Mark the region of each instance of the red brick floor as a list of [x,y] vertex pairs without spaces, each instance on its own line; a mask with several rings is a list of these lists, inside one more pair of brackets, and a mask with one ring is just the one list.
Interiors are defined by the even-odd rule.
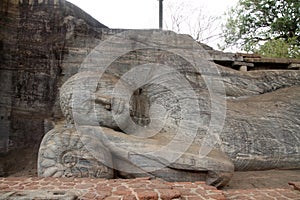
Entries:
[[[119,200],[187,200],[212,200],[239,199],[244,200],[248,199],[259,200],[265,200],[269,199],[276,200],[300,199],[300,193],[299,189],[300,183],[290,183],[291,187],[290,189],[263,189],[229,190],[223,191],[211,186],[207,186],[204,182],[198,182],[192,183],[188,182],[180,183],[178,182],[172,183],[156,180],[151,180],[147,178],[142,178],[127,180],[122,179],[112,180],[99,179],[77,178],[21,178],[0,178],[0,199],[7,199],[17,193],[40,194],[45,191],[60,194],[67,192],[68,194],[72,194],[80,199]],[[30,197],[33,199],[34,195]]]

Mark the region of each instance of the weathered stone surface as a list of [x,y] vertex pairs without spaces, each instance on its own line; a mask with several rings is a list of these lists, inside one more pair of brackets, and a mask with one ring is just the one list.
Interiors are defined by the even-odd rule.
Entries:
[[[78,8],[70,3],[63,0],[31,1],[2,0],[0,4],[0,91],[0,153],[5,156],[8,151],[13,151],[17,149],[31,149],[36,152],[49,123],[56,121],[63,117],[60,110],[58,94],[58,89],[64,81],[77,72],[77,70],[88,52],[94,47],[95,41],[102,39],[102,33],[101,29],[106,27]],[[0,165],[12,165],[21,168],[22,166],[17,159],[16,163],[1,163]]]
[[[95,53],[105,51],[105,56],[99,54],[89,58],[87,69],[83,64],[80,72],[68,80],[61,89],[61,103],[63,111],[70,124],[75,123],[78,133],[84,136],[83,142],[91,152],[101,152],[101,148],[91,145],[89,141],[97,141],[112,152],[114,166],[120,176],[124,177],[155,176],[171,181],[190,181],[205,180],[210,184],[221,186],[228,182],[233,172],[232,160],[237,170],[247,170],[281,168],[299,168],[299,121],[300,117],[297,111],[299,104],[300,75],[299,71],[276,71],[245,73],[232,70],[219,66],[214,70],[209,68],[205,71],[210,63],[202,61],[208,58],[204,51],[197,51],[198,55],[189,60],[189,48],[194,50],[190,37],[184,36],[178,36],[174,33],[153,31],[136,31],[138,36],[134,37],[134,32],[127,32],[129,38],[135,38],[128,43],[126,34],[124,39],[113,41],[109,47],[95,48]],[[214,146],[214,136],[205,141],[210,121],[213,114],[212,107],[213,101],[219,102],[219,98],[225,98],[228,104],[226,108],[220,105],[220,109],[226,109],[226,118],[223,129],[219,134],[219,146]],[[208,84],[207,79],[217,80],[218,72],[220,72],[224,90],[216,90],[214,94]],[[188,81],[195,95],[190,97],[186,91],[190,92],[178,76],[178,72]],[[110,62],[110,54],[117,52],[123,47],[128,52]],[[182,102],[187,105],[196,98],[200,110],[195,107],[182,107]],[[186,126],[182,133],[179,125],[186,119],[192,126]],[[204,157],[198,156],[202,148],[208,148],[208,153]],[[151,107],[156,104],[160,104],[164,109],[153,110],[150,116]],[[149,154],[165,147],[175,141],[172,148],[167,148],[155,154]],[[189,117],[185,119],[182,115],[182,110],[186,110]],[[178,54],[173,53],[174,40]],[[197,127],[197,134],[193,136],[193,127]],[[149,45],[150,49],[142,50],[143,45]],[[168,160],[168,155],[177,156],[177,158]],[[222,116],[221,111],[215,109],[216,114]],[[198,65],[202,69],[198,71],[193,67]],[[183,134],[184,137],[175,139],[178,134]],[[132,45],[140,50],[131,51]],[[139,85],[135,80],[141,80],[143,84]],[[170,113],[162,117],[158,113]],[[157,119],[163,123],[153,123]],[[150,62],[159,64],[145,65]],[[171,70],[167,66],[171,66],[176,70]],[[129,92],[130,100],[125,96]],[[128,46],[121,46],[123,41]],[[164,52],[166,47],[172,49]],[[181,148],[187,144],[188,149]],[[130,74],[135,69],[137,73]],[[196,118],[200,113],[201,119]],[[106,70],[106,63],[110,64]],[[161,64],[165,68],[158,68]],[[188,143],[191,136],[192,142]],[[197,56],[203,59],[197,60]],[[168,34],[168,39],[164,38]]]
[[[42,142],[41,147],[39,151],[38,170],[38,175],[46,177],[83,177],[106,178],[113,178],[114,176],[113,170],[106,166],[108,166],[112,166],[112,157],[110,153],[104,146],[101,148],[101,152],[98,152],[98,156],[96,160],[91,153],[86,149],[75,129],[60,128],[62,129],[54,129],[46,134]],[[102,165],[103,161],[108,165]],[[102,163],[99,157],[102,157]]]
[[[58,96],[58,88],[64,80],[77,72],[75,67],[79,65],[85,57],[81,55],[86,53],[95,41],[101,38],[101,32],[96,29],[105,28],[105,26],[98,22],[78,8],[67,2],[62,0],[38,1],[21,1],[5,0],[0,3],[1,32],[0,36],[1,50],[1,127],[1,148],[5,152],[8,148],[11,149],[27,147],[40,142],[44,132],[44,118],[60,117],[59,105],[56,101]],[[72,56],[77,58],[77,63],[71,60]],[[73,65],[72,69],[68,66]]]
[[[198,112],[204,112],[209,111],[210,102],[204,99],[210,97],[205,87],[204,80],[191,82],[196,93],[191,95],[190,90],[177,79],[181,76],[188,77],[192,80],[202,79],[190,63],[176,55],[166,51],[159,51],[152,49],[131,53],[129,48],[129,53],[112,63],[107,73],[100,77],[97,71],[83,71],[70,78],[61,89],[61,103],[63,112],[70,123],[75,123],[77,131],[82,136],[81,140],[97,159],[97,153],[102,152],[101,146],[92,145],[92,140],[102,144],[113,154],[113,166],[124,177],[155,176],[171,181],[194,181],[205,180],[210,184],[221,186],[229,181],[234,169],[233,165],[227,156],[219,150],[213,148],[204,157],[198,156],[202,145],[192,142],[196,139],[200,142],[200,137],[204,136],[204,131],[197,136],[198,127],[197,123],[207,123],[204,115],[201,121],[197,121]],[[139,64],[161,60],[161,64],[166,69],[158,72],[159,65],[153,64],[153,67],[142,68],[143,72],[152,71],[145,80],[139,79],[143,81],[155,80],[136,89],[133,83],[119,78],[136,65],[134,61],[128,63],[130,57],[136,54],[140,55]],[[174,40],[178,35],[170,32],[148,31],[142,31],[137,34],[146,44],[144,36],[151,37],[159,42],[164,41],[163,45],[169,46],[172,42],[177,44],[176,50],[181,52],[184,58],[190,56],[186,50],[194,41],[188,36],[179,36],[179,40]],[[164,120],[152,118],[153,113],[162,110],[147,110],[158,101],[166,110],[166,118],[161,128],[159,121]],[[115,96],[116,84],[121,84],[121,93],[129,91],[129,96],[133,95],[129,103],[122,97]],[[105,71],[99,65],[109,61],[105,55],[101,61],[101,57],[96,56],[97,63],[93,63],[98,71]],[[201,101],[201,111],[189,106],[189,101],[196,102],[194,98]],[[47,150],[41,144],[40,154]],[[174,66],[175,70],[168,69],[166,64]],[[168,41],[165,41],[158,36],[168,37]],[[48,176],[43,169],[40,174]],[[98,125],[108,128],[98,129]],[[159,153],[150,154],[160,149]],[[171,141],[170,149],[166,148]],[[44,163],[42,158],[38,163]],[[128,32],[129,36],[135,32]],[[161,87],[161,83],[165,84],[165,87]],[[123,113],[129,111],[128,116]],[[112,164],[105,162],[106,166]],[[94,65],[89,65],[92,70]],[[174,83],[181,87],[175,87]],[[159,117],[157,113],[153,115]],[[116,50],[110,47],[112,51]],[[190,129],[191,126],[196,128]]]
[[[201,117],[200,122],[194,125],[200,127],[192,143],[175,162],[165,168],[152,171],[154,176],[182,180],[204,180],[202,175],[207,173],[212,179],[207,183],[224,185],[232,172],[232,160],[237,170],[280,168],[299,168],[299,97],[300,71],[280,71],[238,72],[218,65],[224,86],[227,106],[225,123],[217,146],[202,160],[197,156],[209,129],[209,122],[212,117],[211,91],[207,84],[209,80],[219,79],[218,73],[210,70],[210,65],[207,60],[214,61],[221,64],[225,62],[252,62],[261,69],[294,64],[299,62],[294,60],[273,60],[246,57],[238,54],[224,54],[208,49],[210,56],[205,55],[206,51],[189,52],[195,47],[187,36],[176,35],[176,41],[172,40],[174,33],[166,32],[163,45],[152,43],[149,49],[149,41],[153,40],[160,41],[160,35],[152,31],[132,38],[136,43],[123,44],[121,39],[114,42],[120,49],[95,49],[108,56],[94,60],[98,65],[96,71],[87,72],[94,68],[85,69],[70,79],[77,72],[85,58],[99,43],[120,30],[110,30],[73,5],[63,0],[37,1],[23,1],[5,0],[0,2],[0,59],[1,98],[0,103],[0,150],[2,154],[12,149],[38,146],[45,132],[61,122],[63,116],[60,110],[58,92],[61,87],[61,102],[62,110],[68,122],[68,128],[61,129],[56,126],[45,138],[41,146],[40,157],[45,160],[44,154],[54,139],[61,142],[65,139],[64,130],[69,131],[68,138],[82,136],[82,130],[71,128],[75,115],[83,125],[94,133],[93,126],[97,125],[108,128],[106,134],[99,132],[103,137],[96,134],[83,138],[83,142],[92,141],[90,149],[85,150],[79,149],[79,152],[86,152],[91,163],[86,166],[87,172],[83,176],[93,176],[94,170],[91,166],[102,166],[98,155],[105,155],[102,162],[113,163],[125,172],[118,174],[124,177],[147,175],[141,168],[165,164],[165,155],[145,156],[145,152],[164,146],[175,136],[182,119],[180,114],[183,110],[191,115],[188,121],[197,122],[193,117],[200,113]],[[164,80],[185,95],[179,97],[168,88],[160,87],[156,84],[148,84],[135,88],[130,88],[133,95],[126,107],[121,97],[111,98],[115,84],[129,71],[140,65],[144,66],[149,63],[157,63],[153,67],[171,66],[175,71],[161,71],[161,75],[156,78],[168,77]],[[83,111],[95,111],[95,117],[91,118],[88,112],[84,115],[76,115],[78,110],[72,107],[73,89],[86,93],[86,87],[93,89],[94,97],[82,105]],[[193,101],[185,87],[178,86],[178,73],[188,81],[200,106],[199,110],[191,108],[181,110],[180,105]],[[158,117],[156,126],[150,127],[159,132],[151,138],[153,132],[145,132],[145,126],[151,126],[153,121],[152,114],[157,117],[167,110],[169,114],[163,128],[159,122],[166,120]],[[61,161],[51,159],[38,162],[45,167],[40,166],[41,174]],[[134,47],[134,45],[141,47],[125,53],[111,61],[107,60],[110,53]],[[203,70],[199,72],[194,68],[191,56],[197,54],[202,58],[201,65]],[[49,176],[58,175],[67,176],[63,171],[74,168],[64,166],[61,171],[57,168],[47,171]],[[57,142],[57,151],[45,154],[53,157],[64,155],[62,143]],[[153,113],[149,106],[158,101],[164,108]],[[109,63],[105,74],[98,81],[99,73]],[[176,52],[178,46],[186,52],[184,57]],[[108,140],[115,141],[122,149],[109,145]],[[225,95],[216,87],[216,98]],[[182,150],[183,141],[179,139],[177,151]],[[133,166],[132,162],[144,163],[149,164],[144,166]],[[144,151],[126,154],[139,147]],[[144,77],[141,70],[137,75],[139,81]],[[130,132],[134,124],[142,128]],[[99,154],[91,152],[94,148],[99,149]],[[113,114],[120,117],[117,124]],[[124,116],[124,109],[129,110],[129,114]],[[126,79],[122,84],[131,86]],[[166,155],[175,153],[172,148]],[[77,79],[82,85],[78,88]],[[75,149],[72,145],[65,148]],[[76,176],[82,173],[76,170]]]
[[296,86],[282,89],[273,92],[253,96],[242,99],[228,100],[228,105],[226,124],[221,135],[223,143],[223,149],[232,159],[237,170],[253,170],[262,169],[285,168],[299,168],[299,136],[300,113],[298,112],[300,105],[300,86]]

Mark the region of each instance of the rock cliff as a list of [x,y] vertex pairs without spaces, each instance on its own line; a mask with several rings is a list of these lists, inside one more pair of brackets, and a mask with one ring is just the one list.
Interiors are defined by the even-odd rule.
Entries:
[[56,101],[59,87],[63,81],[76,72],[76,70],[82,61],[84,55],[93,47],[94,40],[100,40],[102,36],[100,28],[108,28],[94,19],[79,8],[63,0],[3,0],[0,4],[0,49],[1,53],[0,78],[1,82],[0,119],[0,130],[1,134],[0,145],[1,152],[5,152],[9,149],[23,148],[27,147],[38,146],[48,124],[46,119],[57,118],[61,117],[60,110]]

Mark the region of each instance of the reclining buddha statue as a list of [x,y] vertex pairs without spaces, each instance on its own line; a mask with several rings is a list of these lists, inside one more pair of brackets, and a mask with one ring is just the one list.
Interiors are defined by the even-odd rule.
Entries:
[[186,35],[179,35],[169,31],[149,30],[135,30],[122,32],[99,44],[86,58],[77,74],[68,79],[60,89],[60,102],[65,121],[64,126],[57,126],[45,135],[39,150],[38,167],[38,176],[69,177],[119,178],[151,177],[169,181],[204,181],[208,184],[220,187],[226,185],[230,180],[235,170],[260,170],[280,168],[300,168],[300,71],[277,70],[240,72],[214,63],[204,48],[190,37]]

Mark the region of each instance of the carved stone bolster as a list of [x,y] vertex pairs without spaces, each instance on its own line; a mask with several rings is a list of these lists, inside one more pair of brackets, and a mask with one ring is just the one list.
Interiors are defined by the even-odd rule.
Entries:
[[95,158],[85,147],[80,138],[75,128],[55,128],[47,133],[44,137],[42,142],[40,146],[38,157],[38,176],[47,177],[80,177],[103,178],[114,178],[114,171],[107,163],[112,164],[111,154],[103,148],[99,153],[105,161],[100,160]]

